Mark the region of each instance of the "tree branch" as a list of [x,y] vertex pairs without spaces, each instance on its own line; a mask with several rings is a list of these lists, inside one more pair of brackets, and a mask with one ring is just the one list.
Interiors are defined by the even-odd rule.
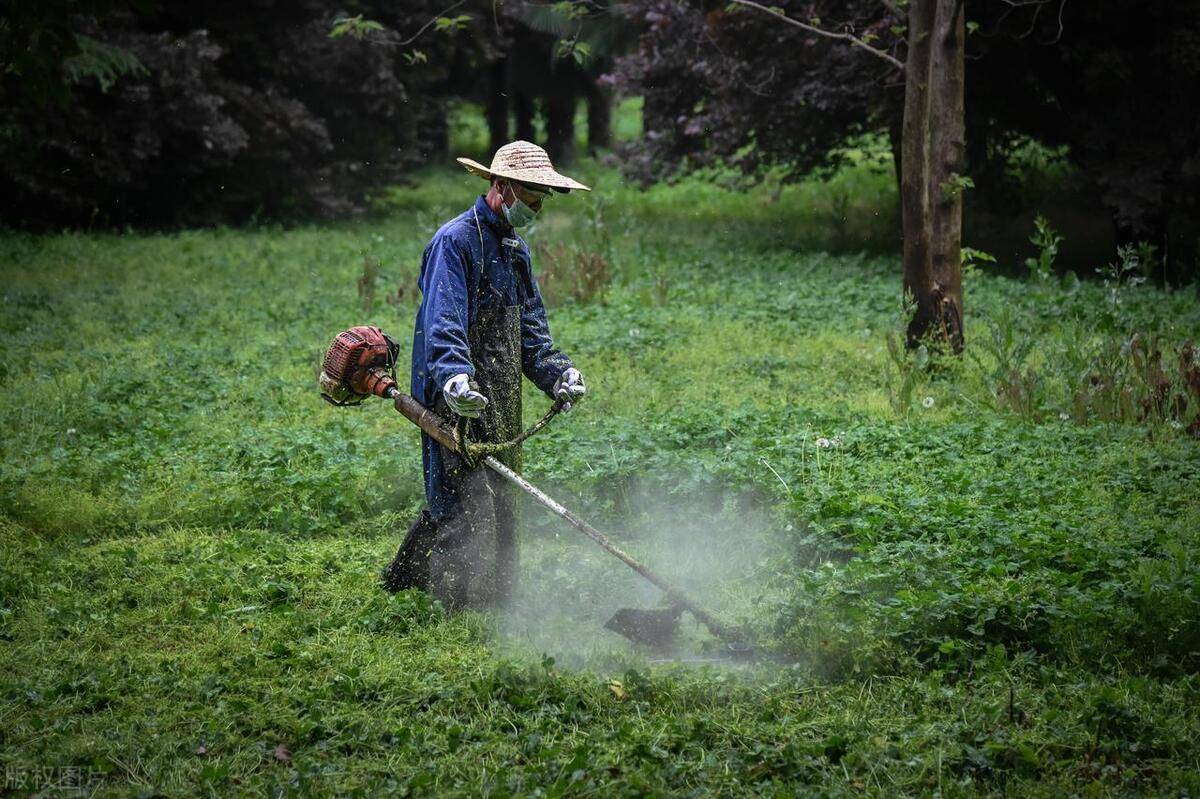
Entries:
[[[430,19],[411,36],[403,39],[398,31],[386,27],[372,20],[365,20],[375,28],[365,37],[359,33],[353,34],[358,38],[371,44],[389,47],[404,47],[414,42],[431,26],[447,14],[467,2],[467,0],[457,0],[454,3]],[[334,24],[351,21],[350,19],[337,19]]]
[[1054,39],[1043,44],[1055,44],[1061,40],[1064,31],[1063,20],[1063,13],[1065,9],[1066,0],[1061,0],[1058,16],[1058,32]]
[[757,9],[773,16],[810,33],[833,39],[846,41],[886,61],[896,68],[903,71],[905,67],[904,63],[887,52],[871,46],[862,39],[847,32],[840,33],[826,30],[804,23],[792,18],[773,8],[761,4],[752,0],[731,0],[732,3]]
[[413,42],[422,35],[422,33],[432,25],[440,18],[464,4],[467,0],[459,0],[448,7],[425,23],[415,34],[408,38],[395,44],[395,46],[403,47]]

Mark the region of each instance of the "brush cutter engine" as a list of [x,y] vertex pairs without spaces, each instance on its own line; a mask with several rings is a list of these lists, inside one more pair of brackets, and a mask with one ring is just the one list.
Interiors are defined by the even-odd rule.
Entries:
[[338,334],[324,356],[319,383],[322,398],[336,406],[358,405],[368,396],[389,397],[392,390],[397,388],[395,369],[399,347],[396,341],[377,327],[369,326],[357,326]]

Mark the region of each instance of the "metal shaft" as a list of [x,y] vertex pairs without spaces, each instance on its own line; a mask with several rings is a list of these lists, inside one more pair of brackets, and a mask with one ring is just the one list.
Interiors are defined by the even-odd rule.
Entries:
[[[486,466],[530,495],[542,505],[562,518],[605,550],[619,559],[636,572],[666,593],[671,602],[686,609],[716,637],[730,643],[740,641],[738,636],[671,582],[635,559],[617,546],[604,534],[577,516],[534,485],[491,456],[486,456],[481,462]],[[458,443],[454,435],[438,416],[413,398],[393,388],[391,396],[398,411],[442,445],[458,452]]]
[[690,611],[694,617],[706,626],[715,637],[732,642],[736,637],[722,624],[676,586],[619,548],[604,534],[491,456],[487,456],[483,461],[485,465],[529,494],[541,504],[562,518],[605,550],[616,557],[657,587],[664,591],[672,602]]

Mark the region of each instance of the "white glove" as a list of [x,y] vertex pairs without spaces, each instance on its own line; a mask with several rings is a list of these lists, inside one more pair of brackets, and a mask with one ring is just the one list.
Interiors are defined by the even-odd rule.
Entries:
[[470,418],[478,418],[483,410],[488,404],[488,399],[479,392],[472,389],[469,384],[470,376],[464,373],[451,377],[443,386],[443,394],[449,408],[457,415]]
[[582,398],[586,392],[586,388],[581,373],[573,367],[565,370],[556,382],[553,391],[556,398],[565,400],[563,407],[564,412],[571,410],[572,404]]

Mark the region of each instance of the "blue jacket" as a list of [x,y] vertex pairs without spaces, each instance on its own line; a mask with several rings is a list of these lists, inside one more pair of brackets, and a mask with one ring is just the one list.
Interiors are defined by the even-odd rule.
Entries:
[[[554,346],[541,294],[532,272],[528,246],[480,195],[473,207],[441,226],[424,251],[418,285],[423,295],[415,323],[411,368],[411,395],[430,408],[448,379],[459,373],[475,374],[466,333],[478,309],[497,303],[520,306],[522,373],[549,396],[560,375],[573,364],[568,357]],[[496,292],[480,289],[489,284]]]

